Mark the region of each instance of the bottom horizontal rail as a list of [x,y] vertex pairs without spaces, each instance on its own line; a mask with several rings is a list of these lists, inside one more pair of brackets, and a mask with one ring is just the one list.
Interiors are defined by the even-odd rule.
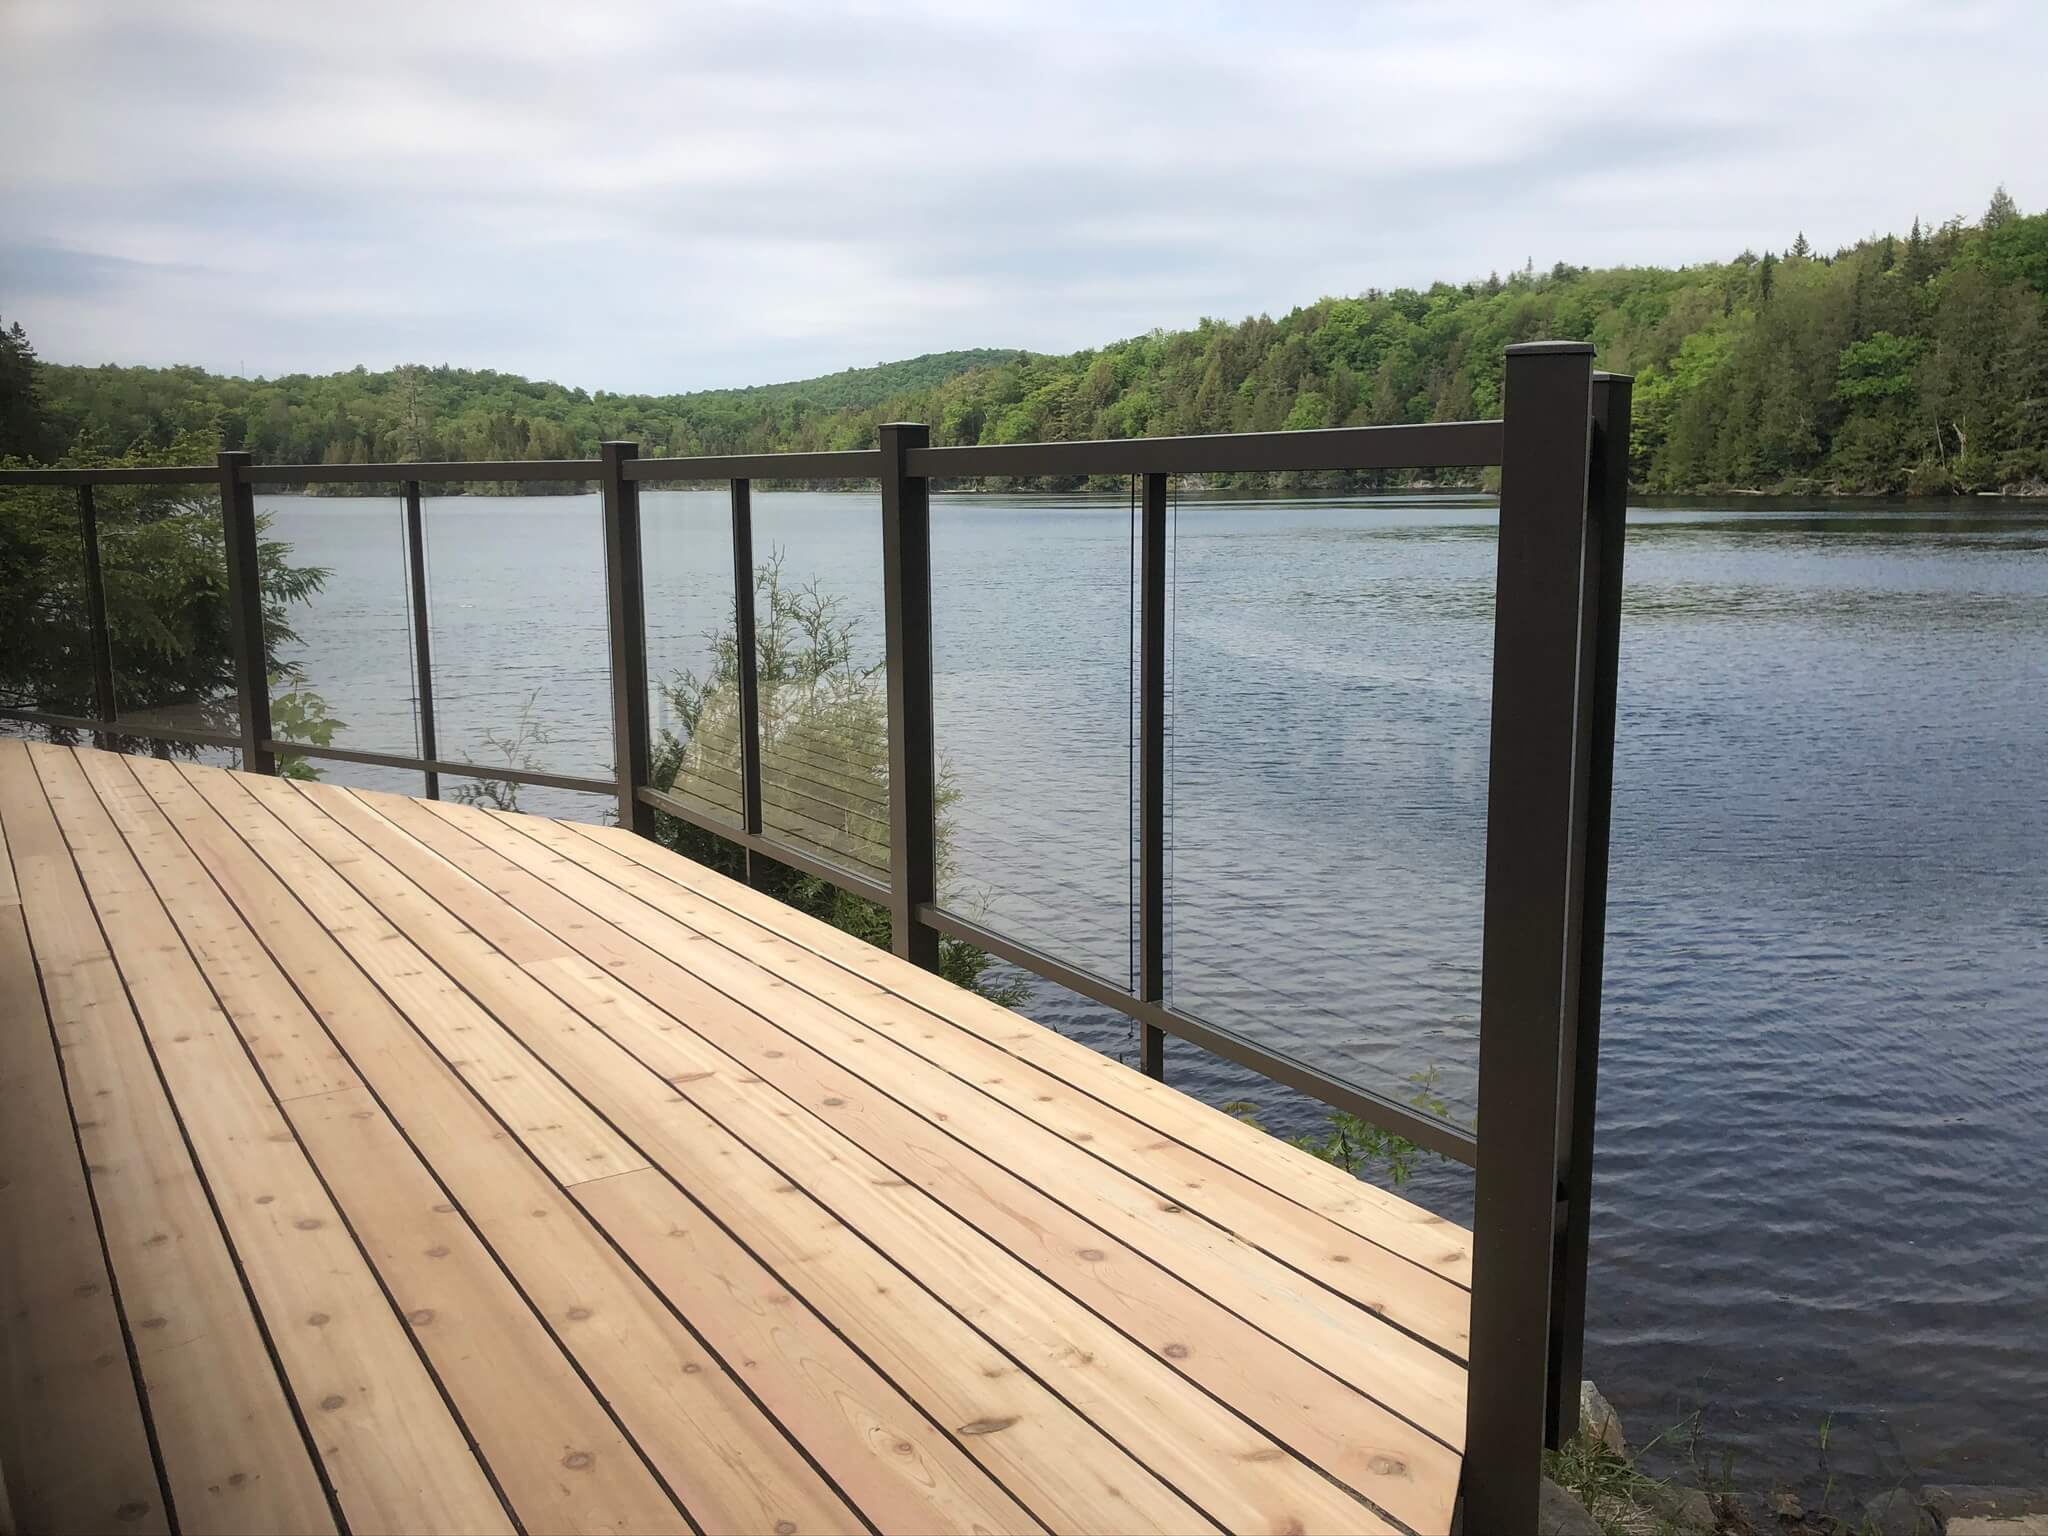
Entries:
[[237,748],[241,738],[233,733],[147,725],[133,721],[110,721],[13,708],[0,708],[0,719],[144,740],[158,740],[182,744]]
[[1157,1003],[1145,1001],[1099,975],[1072,966],[930,903],[918,908],[919,921],[941,933],[963,941],[1147,1025],[1152,1026],[1406,1138],[1467,1167],[1476,1165],[1478,1143],[1473,1133],[1374,1092],[1338,1078],[1284,1053],[1276,1052],[1230,1030]]
[[751,834],[739,826],[699,810],[671,793],[644,785],[637,790],[638,798],[658,811],[695,826],[729,842],[876,903],[888,905],[889,887],[833,862],[764,835]]
[[275,739],[263,742],[264,750],[279,756],[286,755],[453,776],[495,780],[611,796],[616,785],[608,779],[414,757]]

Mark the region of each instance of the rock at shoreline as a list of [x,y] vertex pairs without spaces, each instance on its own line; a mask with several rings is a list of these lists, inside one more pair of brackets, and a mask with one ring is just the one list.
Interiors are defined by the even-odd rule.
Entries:
[[1714,1531],[1719,1523],[1710,1497],[1700,1490],[1667,1483],[1654,1485],[1644,1493],[1644,1501],[1676,1530],[1701,1536]]
[[1879,1495],[1865,1507],[1865,1523],[1874,1536],[1932,1536],[1938,1527],[1934,1518],[1923,1509],[1918,1498],[1903,1488],[1897,1488]]
[[1998,1486],[1972,1485],[1930,1486],[1926,1491],[1927,1502],[1944,1520],[1958,1517],[1995,1517],[2016,1518],[2029,1515],[2048,1516],[2048,1491]]
[[1603,1444],[1617,1456],[1627,1456],[1625,1435],[1617,1413],[1591,1380],[1582,1380],[1580,1394],[1581,1434],[1590,1440]]
[[1546,1476],[1542,1481],[1539,1494],[1537,1536],[1603,1536],[1601,1528],[1580,1500]]
[[1928,1504],[1944,1518],[1949,1536],[2048,1536],[2048,1491],[2005,1487],[1961,1486],[1929,1488]]

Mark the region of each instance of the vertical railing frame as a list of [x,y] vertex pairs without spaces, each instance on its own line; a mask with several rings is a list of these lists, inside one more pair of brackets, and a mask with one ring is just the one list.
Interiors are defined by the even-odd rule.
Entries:
[[[418,693],[416,702],[421,756],[430,761],[439,759],[434,699],[427,575],[424,560],[424,536],[420,484],[416,479],[402,482],[405,533],[407,546],[409,604],[411,609]],[[426,799],[440,799],[440,774],[429,768],[423,772]]]
[[654,812],[637,794],[652,778],[639,487],[624,476],[624,464],[638,455],[637,443],[611,440],[600,445],[600,481],[608,594],[609,640],[613,701],[615,771],[618,824],[646,837],[654,836]]
[[1566,1052],[1577,1021],[1583,886],[1591,772],[1592,657],[1584,612],[1595,596],[1585,584],[1591,442],[1592,346],[1548,341],[1511,347],[1506,359],[1480,1003],[1479,1124],[1466,1444],[1465,1530],[1491,1532],[1534,1530],[1547,1420],[1562,1104]]
[[929,445],[929,428],[921,424],[887,423],[879,426],[883,546],[891,852],[890,902],[893,952],[931,970],[939,968],[939,936],[921,917],[921,908],[936,901],[935,757],[931,636],[929,480],[908,473],[907,454]]
[[[1139,955],[1138,996],[1146,1002],[1165,1001],[1165,730],[1168,476],[1162,473],[1144,474],[1141,503],[1140,558],[1139,892],[1138,913]],[[1140,1071],[1163,1081],[1165,1031],[1156,1025],[1139,1023]]]
[[[734,607],[742,814],[742,830],[756,838],[763,833],[761,745],[753,547],[750,480],[734,478],[730,483],[730,498],[734,591]],[[749,848],[743,851],[745,873],[749,884],[760,886],[766,860]]]
[[[78,485],[78,504],[83,560],[83,572],[88,622],[89,653],[93,679],[95,719],[113,721],[116,709],[109,622],[106,605],[94,487],[89,482]],[[106,733],[95,733],[95,743],[103,749],[112,745]]]
[[238,699],[239,747],[244,771],[273,775],[276,760],[265,744],[273,738],[264,631],[263,602],[253,485],[246,478],[254,457],[247,450],[228,450],[218,454],[227,582],[228,614]]
[[1555,1245],[1546,1443],[1556,1449],[1578,1434],[1584,1339],[1612,798],[1633,381],[1626,375],[1595,373],[1592,391],[1592,462],[1589,487],[1589,520],[1584,586],[1593,599],[1585,604],[1584,644],[1592,651],[1589,784],[1584,845],[1576,1020],[1566,1050],[1560,1101],[1560,1179],[1565,1201]]

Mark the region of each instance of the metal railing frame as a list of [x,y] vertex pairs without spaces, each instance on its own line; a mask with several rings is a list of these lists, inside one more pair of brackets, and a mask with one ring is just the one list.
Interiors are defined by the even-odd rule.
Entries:
[[[1593,372],[1590,345],[1547,341],[1508,348],[1501,420],[1423,425],[1038,444],[932,447],[921,424],[884,424],[875,450],[643,459],[632,442],[605,442],[596,460],[260,466],[245,452],[223,452],[213,467],[0,470],[0,485],[77,487],[95,716],[4,709],[0,717],[119,738],[234,748],[250,771],[274,772],[279,754],[420,771],[435,798],[443,775],[496,779],[612,796],[621,824],[652,837],[656,810],[739,845],[755,881],[766,858],[886,906],[896,953],[935,970],[941,935],[964,941],[1130,1017],[1140,1029],[1140,1068],[1161,1078],[1170,1034],[1476,1168],[1464,1517],[1467,1531],[1534,1529],[1541,1451],[1576,1434],[1584,1320],[1630,414],[1630,380]],[[1483,1137],[1167,1002],[1164,804],[1168,481],[1172,474],[1497,467],[1501,473],[1481,991],[1479,1106]],[[937,899],[930,578],[930,481],[991,477],[1133,476],[1140,480],[1137,970],[1133,989],[945,909]],[[585,480],[598,488],[603,511],[616,769],[608,778],[493,767],[438,756],[419,494],[422,483]],[[888,705],[890,865],[886,882],[778,838],[764,826],[750,488],[755,481],[869,480],[880,483]],[[421,726],[418,757],[277,740],[271,730],[253,488],[316,483],[395,484],[402,496]],[[239,729],[232,734],[120,720],[101,566],[95,486],[207,486],[221,497]],[[648,482],[729,482],[738,667],[740,819],[730,823],[652,784],[639,488]]]

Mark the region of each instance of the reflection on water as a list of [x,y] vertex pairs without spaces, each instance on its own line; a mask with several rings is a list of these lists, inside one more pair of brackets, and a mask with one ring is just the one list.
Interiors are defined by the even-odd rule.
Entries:
[[[1807,1478],[1813,1428],[1828,1411],[1869,1426],[1901,1468],[1994,1484],[2048,1481],[2048,1008],[2048,515],[2036,509],[1743,501],[1652,505],[1631,513],[1588,1364],[1642,1437],[1704,1406],[1708,1441],[1741,1453],[1744,1479]],[[1455,1116],[1472,1115],[1493,582],[1493,506],[1457,497],[1242,500],[1181,497],[1175,511],[1171,740],[1171,988],[1177,1002],[1385,1089],[1432,1068]],[[935,662],[940,750],[951,786],[948,899],[1091,970],[1127,977],[1130,963],[1131,527],[1126,496],[934,499]],[[590,498],[475,501],[433,524],[444,754],[481,751],[480,725],[528,697],[551,732],[546,766],[602,773],[610,758],[602,578]],[[359,741],[405,745],[412,731],[405,652],[392,642],[391,506],[276,499],[277,532],[336,575],[307,623],[307,669]],[[705,671],[731,599],[721,500],[649,492],[649,623],[662,667]],[[842,596],[867,655],[879,654],[878,512],[871,495],[778,497],[771,523],[792,575]],[[1170,1041],[1169,1076],[1213,1102],[1255,1099],[1276,1129],[1310,1128],[1316,1107]],[[1100,1009],[1039,986],[1030,1010],[1101,1049],[1130,1054],[1129,1026]],[[1414,1186],[1424,1201],[1463,1216],[1469,1176],[1429,1163]],[[527,808],[599,816],[601,802],[537,790]],[[338,768],[335,776],[416,791],[413,777]]]

